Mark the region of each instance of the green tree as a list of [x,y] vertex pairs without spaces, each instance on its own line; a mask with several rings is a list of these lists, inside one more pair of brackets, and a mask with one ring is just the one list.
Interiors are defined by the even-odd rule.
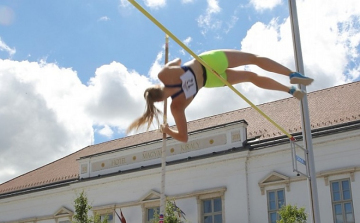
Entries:
[[307,218],[307,214],[305,212],[305,208],[299,208],[295,205],[285,205],[281,207],[281,208],[278,212],[281,218],[277,223],[306,223]]
[[[172,202],[168,200],[166,202],[166,206],[164,216],[164,223],[181,223],[185,222],[182,220],[185,220],[181,212],[180,208],[178,208],[175,204],[175,202]],[[159,221],[159,213],[155,213],[154,215],[154,219],[150,222],[153,223],[158,223]],[[186,222],[188,222],[187,220]]]
[[73,217],[73,223],[107,223],[107,218],[106,218],[102,221],[100,220],[100,216],[96,214],[97,215],[88,217],[88,213],[92,208],[92,206],[88,204],[88,199],[84,191],[82,191],[78,197],[74,200],[75,214]]

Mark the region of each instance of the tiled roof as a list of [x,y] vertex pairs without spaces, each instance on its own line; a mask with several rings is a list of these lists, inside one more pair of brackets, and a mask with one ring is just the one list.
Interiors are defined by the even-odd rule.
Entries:
[[[74,180],[78,179],[79,168],[77,160],[82,157],[143,143],[155,140],[161,139],[162,134],[155,131],[151,131],[86,147],[74,153],[11,180],[0,185],[0,195],[22,190],[34,188],[60,182]],[[308,94],[308,99],[311,127],[315,129],[360,120],[360,101],[358,97],[360,90],[360,82],[352,83],[321,90],[313,92]],[[208,117],[192,121],[188,123],[188,128],[190,132],[207,128],[240,120],[244,120],[249,124],[247,133],[249,138],[262,134],[262,139],[277,137],[284,135],[280,131],[251,107],[237,110]],[[300,103],[293,97],[263,104],[258,106],[262,111],[287,131],[291,134],[301,132]]]

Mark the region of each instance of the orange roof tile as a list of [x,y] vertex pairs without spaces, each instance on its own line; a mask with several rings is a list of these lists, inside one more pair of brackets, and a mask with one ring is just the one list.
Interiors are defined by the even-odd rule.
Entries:
[[[0,195],[31,188],[78,179],[79,175],[79,168],[77,160],[82,157],[126,147],[143,143],[150,141],[161,139],[162,135],[156,131],[151,131],[86,147],[80,150],[62,158],[4,183],[0,185]],[[308,100],[311,126],[314,129],[360,120],[360,101],[358,97],[360,90],[360,82],[352,83],[321,90],[313,92],[308,94]],[[189,132],[240,120],[244,120],[249,124],[247,132],[249,138],[262,134],[262,139],[277,137],[284,135],[280,131],[251,107],[245,108],[192,121],[188,123]],[[291,134],[301,132],[300,103],[294,98],[288,98],[263,104],[258,106],[261,110]]]

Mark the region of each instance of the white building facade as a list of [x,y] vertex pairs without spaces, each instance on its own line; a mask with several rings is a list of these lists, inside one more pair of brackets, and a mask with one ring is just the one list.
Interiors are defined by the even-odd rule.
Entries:
[[[308,179],[293,171],[290,141],[286,136],[270,137],[263,139],[248,138],[248,127],[252,124],[244,119],[193,131],[190,135],[188,143],[180,143],[172,139],[167,139],[166,193],[166,197],[171,200],[183,211],[188,222],[197,223],[258,223],[275,222],[278,217],[277,211],[281,205],[288,204],[304,207],[307,213],[311,213]],[[28,188],[21,188],[0,192],[0,223],[62,223],[71,222],[74,211],[74,201],[81,191],[85,192],[95,213],[109,216],[110,222],[121,223],[115,213],[122,211],[128,223],[147,223],[160,204],[161,172],[161,153],[162,143],[161,138],[125,147],[109,149],[108,151],[77,157],[76,162],[78,174],[76,178],[62,180]],[[312,132],[321,223],[342,222],[352,223],[360,221],[360,120],[351,121],[316,129]],[[301,135],[299,131],[294,135],[299,145],[303,144]],[[88,146],[85,150],[90,150],[93,146]],[[298,163],[299,169],[304,164]]]

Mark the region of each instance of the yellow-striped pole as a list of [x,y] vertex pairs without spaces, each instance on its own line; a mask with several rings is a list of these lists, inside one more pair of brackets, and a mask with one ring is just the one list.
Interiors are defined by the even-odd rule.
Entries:
[[[166,133],[163,133],[163,140],[162,151],[161,178],[161,186],[160,205],[160,218],[159,222],[161,222],[161,218],[163,218],[165,213],[166,207],[165,187],[165,183],[166,165]],[[170,36],[166,35],[165,40],[165,64],[169,63],[168,62],[168,52],[169,50],[168,45],[169,37]],[[164,102],[163,125],[167,124],[167,99],[165,99]]]
[[176,42],[192,56],[198,61],[207,69],[211,70],[220,80],[232,90],[245,101],[253,108],[257,111],[263,116],[271,123],[275,126],[288,137],[291,141],[295,141],[294,137],[269,117],[261,110],[254,104],[243,95],[235,88],[228,82],[223,78],[213,69],[207,64],[198,56],[192,51],[183,43],[166,28],[158,21],[151,15],[141,6],[135,1],[133,0],[127,0],[131,3],[141,12],[147,17],[156,25],[169,36]]

